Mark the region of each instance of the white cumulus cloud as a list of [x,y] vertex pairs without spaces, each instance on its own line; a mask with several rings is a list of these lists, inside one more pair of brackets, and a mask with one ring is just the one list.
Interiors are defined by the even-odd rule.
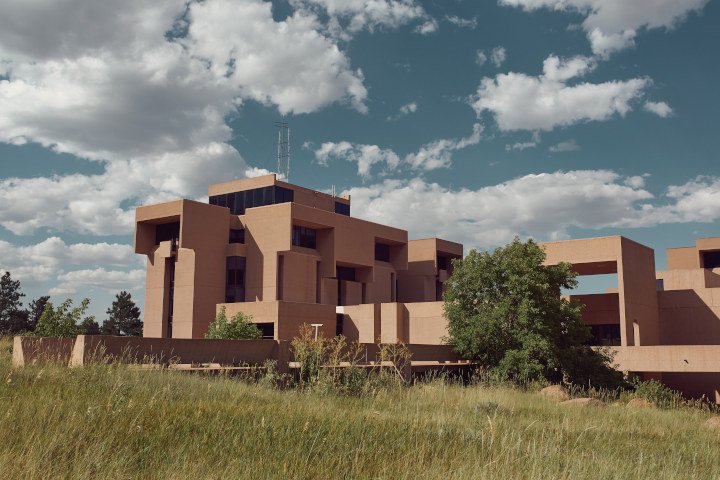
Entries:
[[528,11],[545,8],[557,11],[576,11],[585,16],[582,26],[587,35],[594,53],[605,57],[616,51],[632,46],[640,29],[671,28],[684,19],[689,12],[701,10],[709,0],[500,0],[501,5],[520,7]]
[[646,101],[643,107],[646,111],[656,114],[662,118],[666,118],[671,115],[672,115],[673,111],[671,107],[665,102],[658,102]]
[[561,59],[556,56],[550,56],[543,62],[543,75],[533,76],[513,72],[500,74],[493,78],[484,77],[470,103],[479,116],[484,110],[492,113],[500,129],[504,131],[519,130],[551,130],[559,126],[565,126],[580,122],[606,120],[616,114],[623,116],[632,109],[631,103],[642,95],[644,90],[651,82],[648,78],[635,78],[623,81],[609,81],[597,84],[583,83],[568,84],[569,80],[582,76],[594,67],[594,61],[587,57],[575,57],[568,59]]
[[541,241],[568,238],[568,230],[573,227],[586,229],[647,227],[663,223],[712,222],[720,219],[720,178],[699,178],[680,186],[670,186],[660,199],[644,189],[643,177],[624,177],[610,170],[581,170],[526,175],[498,184],[475,189],[453,189],[418,178],[406,180],[388,180],[369,186],[351,188],[343,193],[352,195],[354,216],[407,229],[411,238],[439,237],[464,243],[466,247],[489,247],[501,245],[511,240],[514,235],[531,236]]
[[0,225],[18,234],[29,234],[42,227],[96,234],[118,234],[131,232],[133,205],[175,197],[203,197],[208,184],[255,171],[229,143],[233,133],[225,120],[248,99],[275,106],[280,112],[311,112],[340,101],[364,113],[367,94],[361,71],[351,68],[350,61],[334,39],[322,33],[318,19],[309,11],[297,11],[281,21],[274,21],[271,3],[258,0],[212,0],[188,3],[182,0],[126,1],[98,0],[90,3],[73,0],[16,2],[0,1],[0,62],[5,78],[0,80],[0,142],[15,144],[34,142],[50,149],[101,163],[105,171],[99,175],[71,174],[30,178],[7,178],[0,181]]

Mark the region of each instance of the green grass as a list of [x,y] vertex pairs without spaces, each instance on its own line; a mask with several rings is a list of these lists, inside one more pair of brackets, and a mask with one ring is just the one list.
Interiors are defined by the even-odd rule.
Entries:
[[533,393],[503,388],[451,386],[438,381],[361,398],[346,398],[297,391],[279,391],[226,378],[210,378],[163,371],[138,371],[122,366],[94,366],[72,370],[58,364],[11,370],[8,343],[0,342],[0,475],[4,478],[154,478],[191,479],[338,478],[438,479],[593,478],[720,478],[720,433],[702,425],[708,414],[697,410],[634,410],[617,404],[597,409],[560,406]]

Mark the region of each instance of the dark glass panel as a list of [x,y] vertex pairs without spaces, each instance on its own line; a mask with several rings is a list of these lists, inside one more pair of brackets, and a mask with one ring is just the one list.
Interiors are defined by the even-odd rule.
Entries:
[[336,266],[336,277],[338,280],[355,281],[356,277],[354,268],[350,267]]
[[335,201],[335,213],[341,214],[343,215],[350,216],[350,205]]
[[707,252],[702,252],[703,262],[703,267],[707,269],[720,268],[720,251],[709,251]]
[[217,205],[218,203],[218,196],[210,196],[209,199],[209,204],[213,205]]
[[375,245],[375,260],[387,262],[391,261],[390,260],[390,246],[385,244],[377,243]]
[[236,243],[239,244],[245,244],[245,229],[230,229],[229,234],[229,243],[232,244]]
[[311,228],[298,226],[293,226],[292,235],[292,245],[299,246],[314,249],[316,248],[316,230]]
[[159,245],[160,242],[165,241],[179,240],[180,222],[173,222],[172,223],[162,224],[156,225],[156,237],[155,244]]

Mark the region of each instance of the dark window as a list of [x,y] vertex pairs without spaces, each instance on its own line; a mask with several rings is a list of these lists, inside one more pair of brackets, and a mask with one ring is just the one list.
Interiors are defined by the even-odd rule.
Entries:
[[377,243],[375,245],[375,260],[387,262],[391,261],[390,260],[390,246],[385,244]]
[[350,267],[336,266],[336,277],[338,280],[355,281],[356,277],[356,273],[354,268]]
[[336,336],[344,335],[343,334],[344,314],[336,314]]
[[316,248],[316,230],[311,228],[298,226],[293,226],[292,233],[292,245],[314,249]]
[[229,244],[245,244],[245,229],[229,229]]
[[275,199],[274,203],[278,204],[283,203],[292,202],[294,197],[294,192],[292,189],[288,189],[283,187],[275,186]]
[[260,331],[263,339],[274,339],[274,323],[257,323],[256,326]]
[[269,186],[226,194],[210,196],[209,199],[210,204],[229,208],[232,215],[243,215],[246,209],[256,207],[281,203],[293,202],[293,190],[276,186]]
[[703,263],[703,267],[707,269],[720,268],[720,251],[710,251],[708,252],[702,252]]
[[449,262],[449,261],[448,257],[442,255],[438,255],[437,257],[437,261],[438,269],[441,270],[448,270]]
[[225,302],[228,303],[241,302],[245,301],[245,267],[246,261],[245,257],[234,256],[226,258],[226,295]]
[[592,346],[619,346],[621,343],[620,328],[620,324],[597,324],[590,326],[591,330],[591,337],[587,343]]
[[350,216],[350,206],[351,205],[335,201],[335,213],[341,214],[343,215]]
[[160,242],[165,241],[173,241],[177,242],[179,239],[180,222],[174,222],[172,223],[162,224],[156,225],[156,235],[155,244],[159,245]]

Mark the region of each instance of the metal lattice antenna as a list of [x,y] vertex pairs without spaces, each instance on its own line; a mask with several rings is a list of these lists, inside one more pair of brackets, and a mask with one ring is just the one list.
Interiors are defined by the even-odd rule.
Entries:
[[278,174],[284,176],[285,181],[289,181],[291,155],[290,146],[290,128],[285,115],[283,115],[280,122],[275,122],[275,125],[278,129],[277,152],[277,160],[278,164],[277,169]]

